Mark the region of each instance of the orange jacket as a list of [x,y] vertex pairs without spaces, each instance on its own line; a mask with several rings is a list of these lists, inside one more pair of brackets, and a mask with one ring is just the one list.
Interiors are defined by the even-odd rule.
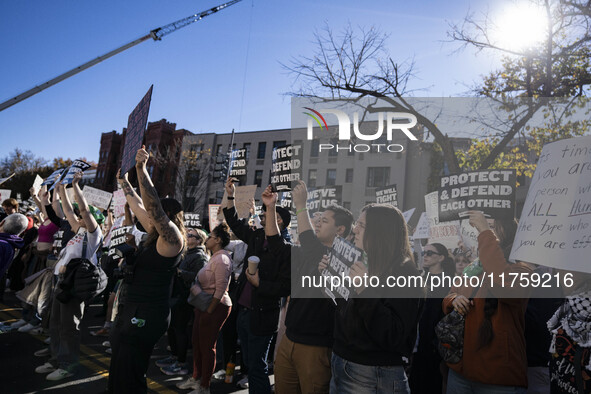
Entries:
[[[520,263],[513,264],[507,263],[494,233],[489,230],[481,232],[478,238],[479,256],[487,279],[474,297],[474,305],[466,315],[464,337],[463,359],[457,364],[448,364],[450,368],[467,379],[486,384],[527,387],[527,366],[526,347],[524,334],[525,318],[529,289],[517,286],[510,288],[512,278],[507,273],[524,273],[529,276],[533,271],[527,266]],[[486,296],[498,298],[498,308],[491,318],[494,336],[489,344],[480,348],[478,332],[483,321],[485,300]],[[446,315],[453,310],[452,301],[458,294],[469,298],[473,291],[472,287],[466,286],[461,288],[453,288],[443,301],[443,310]],[[505,285],[503,289],[500,276],[505,273]],[[492,288],[488,277],[492,272],[494,279]],[[512,298],[501,298],[509,293]]]

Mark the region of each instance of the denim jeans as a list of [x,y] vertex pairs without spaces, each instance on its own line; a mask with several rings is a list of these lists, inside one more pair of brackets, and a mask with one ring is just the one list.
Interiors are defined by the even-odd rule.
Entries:
[[237,324],[238,336],[240,339],[242,355],[248,367],[248,371],[249,393],[260,394],[266,394],[271,393],[270,383],[267,372],[267,356],[272,336],[263,336],[253,335],[250,328],[250,310],[240,307],[237,319]]
[[528,389],[521,387],[509,386],[505,386],[481,383],[472,381],[465,378],[461,375],[450,369],[448,375],[447,392],[457,394],[507,394],[511,393],[520,394],[526,394]]
[[332,356],[332,378],[330,384],[330,394],[358,394],[381,393],[402,393],[409,394],[410,392],[406,375],[402,366],[368,366],[351,362],[344,359],[333,353]]

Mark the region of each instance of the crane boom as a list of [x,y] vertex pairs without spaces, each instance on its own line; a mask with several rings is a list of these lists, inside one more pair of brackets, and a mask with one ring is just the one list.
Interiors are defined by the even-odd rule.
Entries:
[[139,44],[151,38],[156,41],[160,40],[166,35],[200,20],[205,17],[217,12],[234,4],[242,0],[233,0],[199,13],[195,14],[150,31],[150,33],[113,50],[64,73],[46,82],[36,86],[12,98],[0,103],[0,112],[50,87],[99,63],[115,55]]

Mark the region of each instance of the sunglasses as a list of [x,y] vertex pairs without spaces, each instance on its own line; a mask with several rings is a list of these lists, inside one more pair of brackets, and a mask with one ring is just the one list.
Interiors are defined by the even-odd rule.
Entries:
[[423,251],[422,254],[423,256],[427,256],[429,257],[435,255],[442,255],[439,253],[435,252],[428,250],[430,251]]

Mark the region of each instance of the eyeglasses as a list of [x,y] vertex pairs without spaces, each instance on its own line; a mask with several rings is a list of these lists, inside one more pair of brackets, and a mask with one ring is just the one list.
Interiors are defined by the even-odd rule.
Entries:
[[433,251],[427,250],[429,251],[423,251],[422,254],[423,256],[427,256],[430,257],[434,255],[440,255],[442,254]]

